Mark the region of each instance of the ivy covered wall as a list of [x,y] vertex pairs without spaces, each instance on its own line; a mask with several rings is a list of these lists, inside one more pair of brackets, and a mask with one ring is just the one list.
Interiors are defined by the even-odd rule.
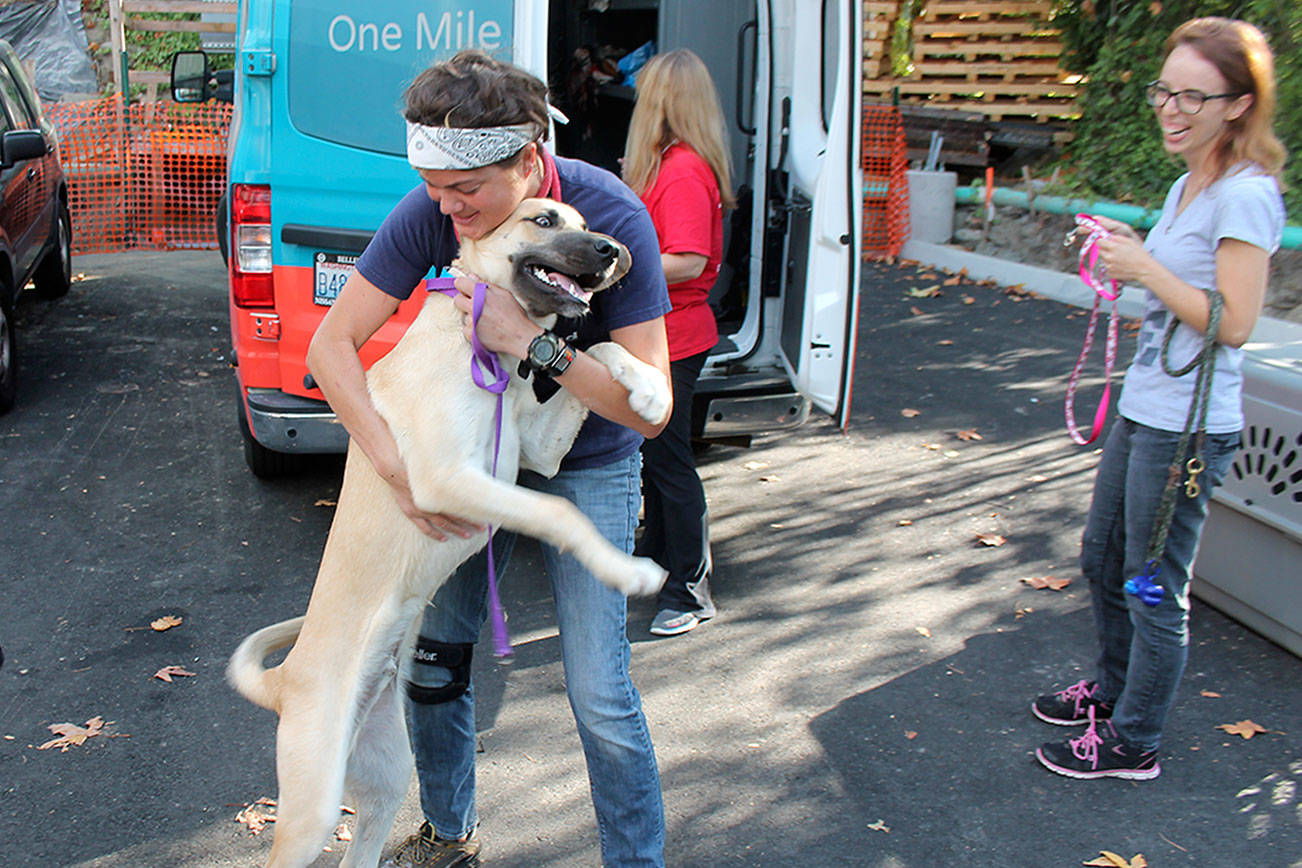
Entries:
[[1065,48],[1064,67],[1087,78],[1079,103],[1082,112],[1062,167],[1071,170],[1071,185],[1107,198],[1158,207],[1169,185],[1184,171],[1182,163],[1163,152],[1152,112],[1143,99],[1143,86],[1159,76],[1164,39],[1183,21],[1208,14],[1239,18],[1257,25],[1266,35],[1275,53],[1278,101],[1275,117],[1276,130],[1291,155],[1285,167],[1286,199],[1291,222],[1302,216],[1302,2],[1296,0],[1155,0],[1058,0],[1052,21],[1062,31]]

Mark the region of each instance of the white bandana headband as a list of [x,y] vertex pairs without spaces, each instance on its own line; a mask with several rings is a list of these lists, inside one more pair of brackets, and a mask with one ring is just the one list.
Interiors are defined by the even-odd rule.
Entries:
[[407,121],[407,161],[416,169],[449,170],[469,170],[491,165],[514,155],[526,145],[536,140],[541,132],[536,124],[528,123],[509,126],[465,128],[425,126]]

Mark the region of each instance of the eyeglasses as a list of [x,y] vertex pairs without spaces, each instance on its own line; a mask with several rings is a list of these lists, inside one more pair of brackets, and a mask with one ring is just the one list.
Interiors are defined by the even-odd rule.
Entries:
[[1197,114],[1207,100],[1236,98],[1245,94],[1237,92],[1214,94],[1208,94],[1196,89],[1173,91],[1159,81],[1154,81],[1145,86],[1145,98],[1148,104],[1156,109],[1161,109],[1171,98],[1175,98],[1177,109],[1182,113],[1190,115]]

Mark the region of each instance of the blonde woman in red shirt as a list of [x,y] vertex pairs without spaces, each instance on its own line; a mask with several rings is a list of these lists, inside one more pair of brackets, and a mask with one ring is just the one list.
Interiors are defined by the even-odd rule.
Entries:
[[711,562],[706,501],[690,443],[692,396],[706,357],[718,340],[717,325],[707,297],[717,277],[722,257],[723,209],[735,207],[722,114],[714,85],[705,64],[693,52],[680,49],[653,57],[637,75],[637,95],[622,165],[623,178],[644,202],[656,227],[672,310],[666,317],[675,408],[665,431],[642,445],[645,529],[637,552],[655,560],[670,573],[658,599],[658,610],[649,632],[666,636],[688,632],[717,613],[709,589]]

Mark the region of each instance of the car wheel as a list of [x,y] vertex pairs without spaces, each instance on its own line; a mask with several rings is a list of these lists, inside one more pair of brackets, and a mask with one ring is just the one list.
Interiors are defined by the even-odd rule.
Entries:
[[245,463],[255,476],[264,479],[273,479],[295,474],[303,468],[303,455],[284,453],[269,449],[261,444],[253,437],[242,403],[238,410],[239,426],[243,441]]
[[54,229],[55,243],[38,266],[33,276],[33,282],[39,296],[46,299],[53,299],[63,297],[68,293],[71,282],[71,223],[69,211],[66,205],[61,204]]
[[13,301],[5,287],[0,283],[0,413],[6,412],[12,407],[16,397],[17,387],[17,350],[15,337],[16,331],[13,313]]

